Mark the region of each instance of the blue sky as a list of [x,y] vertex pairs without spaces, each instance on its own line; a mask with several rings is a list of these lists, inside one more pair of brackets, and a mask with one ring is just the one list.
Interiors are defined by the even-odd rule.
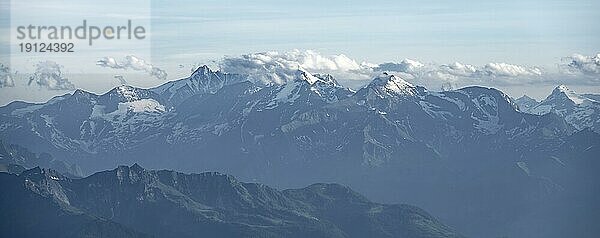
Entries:
[[[95,62],[102,57],[122,58],[126,55],[135,55],[166,71],[170,80],[185,77],[192,66],[200,64],[218,65],[225,57],[237,57],[243,54],[270,51],[288,52],[295,49],[316,51],[325,56],[344,55],[359,63],[364,62],[375,64],[400,61],[407,58],[430,64],[450,64],[456,62],[482,66],[489,63],[505,63],[530,67],[539,67],[550,73],[558,71],[558,66],[564,58],[576,53],[593,56],[600,52],[600,14],[600,1],[589,0],[569,1],[562,0],[452,1],[384,1],[380,0],[358,1],[325,1],[321,0],[285,1],[196,0],[172,1],[164,0],[104,1],[80,0],[33,0],[25,2],[14,0],[0,0],[3,13],[20,6],[19,12],[12,15],[12,23],[6,13],[0,16],[2,35],[0,46],[4,62],[9,54],[11,71],[21,73],[14,76],[17,86],[10,88],[0,88],[0,105],[14,100],[43,101],[54,95],[63,94],[69,90],[47,90],[41,86],[33,90],[25,82],[35,69],[35,63],[47,58],[63,66],[62,71],[76,87],[99,93],[106,91],[118,84],[113,75],[124,75],[134,86],[149,87],[164,83],[145,74],[131,70],[98,67]],[[37,56],[15,53],[8,54],[6,50],[11,41],[9,33],[17,22],[23,24],[33,20],[50,24],[79,24],[84,19],[113,25],[128,19],[147,24],[150,31],[149,44],[126,44],[114,49],[111,44],[97,46],[75,54],[67,55]],[[581,82],[575,80],[564,82],[559,75],[552,75],[542,85],[530,84],[503,85],[492,82],[484,86],[498,87],[515,96],[525,93],[541,98],[557,83],[566,83],[581,92],[600,92],[600,79]]]
[[[153,15],[161,18],[153,22],[153,32],[162,36],[155,36],[157,54],[185,54],[191,52],[201,55],[213,56],[232,55],[270,50],[311,49],[327,54],[343,53],[352,57],[375,62],[381,62],[409,57],[430,61],[451,62],[458,61],[476,64],[499,61],[523,64],[552,65],[561,57],[575,53],[590,54],[598,50],[600,35],[600,24],[591,23],[600,20],[600,1],[595,1],[429,1],[308,1],[192,1],[170,4],[163,4],[171,1],[156,1],[153,6]],[[183,15],[191,18],[163,20],[170,17]]]

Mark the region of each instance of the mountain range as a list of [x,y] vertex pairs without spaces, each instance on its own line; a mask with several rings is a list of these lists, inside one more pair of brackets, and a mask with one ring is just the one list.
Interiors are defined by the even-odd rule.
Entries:
[[600,134],[600,96],[592,94],[578,94],[564,85],[558,85],[549,96],[540,102],[530,98],[525,95],[517,100],[519,106],[524,112],[541,115],[546,114],[551,112],[561,116],[570,124],[579,130],[589,128]]
[[[187,172],[218,171],[235,175],[243,180],[263,183],[279,188],[300,187],[319,182],[345,183],[376,202],[413,204],[423,208],[466,235],[476,237],[562,237],[566,236],[591,237],[598,229],[590,222],[599,217],[593,210],[599,206],[592,199],[598,197],[598,159],[600,139],[596,125],[598,116],[596,95],[576,95],[563,86],[557,87],[549,97],[540,103],[523,98],[515,100],[497,89],[480,87],[469,87],[438,93],[412,84],[395,75],[383,74],[357,91],[342,87],[331,75],[314,75],[298,69],[294,79],[284,84],[266,84],[254,81],[251,76],[212,71],[204,65],[187,78],[166,83],[156,88],[144,89],[123,85],[101,95],[79,90],[39,104],[15,102],[0,108],[0,138],[7,143],[26,147],[35,153],[47,153],[89,174],[125,163],[137,163],[150,168],[168,168]],[[561,220],[545,213],[552,209],[563,211]]]
[[17,174],[0,173],[0,181],[3,191],[0,196],[0,215],[2,236],[11,237],[366,237],[457,238],[461,236],[419,208],[407,205],[388,205],[371,202],[347,187],[336,184],[314,184],[304,188],[279,191],[262,184],[238,182],[233,176],[212,172],[197,174],[185,174],[167,170],[152,171],[135,164],[131,166],[120,166],[114,170],[98,172],[86,178],[71,179],[53,170],[36,167]]

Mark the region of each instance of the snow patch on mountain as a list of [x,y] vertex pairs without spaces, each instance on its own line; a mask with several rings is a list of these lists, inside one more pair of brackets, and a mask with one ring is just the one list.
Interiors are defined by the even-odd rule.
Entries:
[[499,120],[500,121],[498,116],[487,115],[486,117],[479,117],[472,114],[471,117],[474,121],[475,119],[474,127],[488,135],[497,133],[502,127],[503,126],[499,124]]
[[452,117],[453,115],[451,112],[445,111],[440,107],[429,102],[425,101],[419,101],[419,104],[424,111],[433,118],[442,118],[447,119]]
[[117,110],[110,112],[106,112],[106,106],[102,105],[95,105],[92,107],[92,111],[89,118],[100,118],[109,119],[115,116],[124,115],[129,112],[136,113],[158,113],[158,114],[166,112],[165,106],[161,104],[157,101],[153,99],[142,99],[126,102],[122,102],[117,105]]
[[285,84],[280,91],[276,94],[275,101],[278,102],[284,102],[289,103],[293,102],[300,97],[299,90],[299,89],[302,85],[302,82],[301,82],[293,81],[295,82],[290,82]]
[[121,110],[121,107],[126,107],[126,111],[131,111],[137,113],[144,112],[157,113],[161,113],[166,111],[165,106],[161,105],[160,103],[153,99],[140,99],[142,100],[138,100],[119,104],[119,110]]
[[448,97],[446,94],[438,92],[430,92],[429,95],[434,96],[452,103],[456,105],[457,106],[459,110],[464,111],[467,109],[465,103],[462,101],[455,98]]
[[44,106],[41,104],[35,104],[37,105],[32,105],[17,109],[13,110],[11,113],[11,115],[16,116],[22,116],[28,113],[29,113],[33,112],[42,108]]
[[472,100],[477,110],[472,112],[471,117],[475,121],[474,126],[475,128],[480,130],[486,134],[494,134],[498,132],[502,127],[500,123],[500,119],[498,111],[498,103],[496,98],[490,95],[483,94]]
[[125,85],[123,85],[116,88],[117,92],[121,95],[128,101],[134,101],[139,99],[139,97],[133,87]]

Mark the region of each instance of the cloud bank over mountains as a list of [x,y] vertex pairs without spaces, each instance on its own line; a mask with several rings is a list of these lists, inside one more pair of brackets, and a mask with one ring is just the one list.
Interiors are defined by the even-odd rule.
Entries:
[[330,56],[325,56],[315,51],[309,50],[304,51],[294,50],[293,51],[280,53],[274,51],[257,53],[245,54],[238,57],[225,57],[219,64],[221,70],[225,72],[251,75],[256,79],[265,83],[272,82],[278,84],[282,84],[293,79],[297,70],[302,69],[314,74],[318,73],[323,74],[331,74],[339,78],[351,80],[368,80],[372,74],[371,69],[373,66],[366,63],[360,63],[342,54]]
[[398,63],[387,63],[381,64],[373,70],[377,73],[386,72],[396,74],[416,84],[423,85],[430,88],[435,89],[446,86],[459,87],[470,85],[484,85],[488,86],[499,85],[517,85],[525,83],[530,83],[539,82],[544,80],[544,71],[537,67],[510,64],[506,63],[490,63],[483,65],[473,65],[456,62],[449,64],[426,64],[415,60],[405,59]]
[[[279,52],[273,51],[254,53],[225,57],[215,62],[223,72],[250,75],[254,80],[267,84],[283,84],[296,77],[296,71],[300,69],[313,74],[329,74],[335,77],[341,84],[353,88],[358,88],[383,73],[393,74],[416,85],[424,86],[431,90],[445,90],[474,85],[493,87],[500,87],[505,86],[514,87],[542,85],[551,86],[562,84],[600,87],[600,54],[590,56],[577,54],[562,58],[556,69],[502,62],[493,62],[482,65],[476,65],[460,62],[447,63],[443,64],[424,62],[414,59],[405,59],[394,62],[375,63],[356,60],[343,54],[333,55],[325,55],[313,50],[293,50],[285,52]],[[62,66],[55,62],[47,61],[36,64],[34,73],[25,75],[29,78],[28,85],[36,85],[49,90],[72,90],[77,87],[62,75]],[[96,61],[96,65],[105,68],[145,72],[155,78],[162,80],[168,80],[166,71],[136,56],[130,55],[120,60],[113,57],[105,57]],[[0,70],[0,88],[15,87],[15,79],[7,66],[1,65]],[[113,72],[114,79],[118,80],[120,84],[128,84],[124,77]]]
[[[579,84],[589,84],[591,79],[597,81],[600,76],[600,55],[592,56],[575,55],[568,57],[570,61],[559,65],[560,68],[568,67],[568,74],[563,70],[555,71],[534,66],[513,64],[504,62],[494,62],[483,65],[474,65],[458,62],[444,64],[426,63],[411,59],[405,59],[399,62],[387,62],[378,64],[367,62],[360,62],[345,55],[323,55],[318,52],[310,50],[295,50],[288,52],[266,52],[246,54],[236,57],[226,57],[218,64],[224,72],[247,74],[262,82],[281,84],[293,78],[295,70],[302,69],[314,74],[331,74],[341,82],[358,81],[367,81],[384,72],[394,74],[416,84],[435,89],[451,87],[461,87],[471,85],[496,86],[509,85],[514,86],[539,83],[552,84],[562,83]],[[577,77],[583,75],[587,77]]]

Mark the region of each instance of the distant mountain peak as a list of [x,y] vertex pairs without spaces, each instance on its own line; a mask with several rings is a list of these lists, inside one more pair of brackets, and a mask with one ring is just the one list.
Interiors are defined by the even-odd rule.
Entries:
[[524,95],[516,99],[517,100],[524,100],[531,101],[535,101],[537,102],[537,100],[535,100],[535,99],[528,96],[529,95],[524,94]]
[[598,120],[598,113],[600,106],[599,102],[594,94],[579,94],[565,86],[567,85],[562,84],[555,87],[551,93],[542,101],[533,107],[527,108],[520,106],[523,111],[533,114],[541,115],[553,112],[561,116],[571,125],[579,130],[587,128],[591,128],[595,131],[599,131],[597,125],[600,120]]
[[540,103],[540,102],[535,99],[532,98],[527,95],[524,95],[520,97],[514,100],[514,101],[519,107],[520,111],[522,111],[526,112]]
[[97,96],[97,95],[94,94],[89,92],[82,89],[76,89],[71,95],[70,97],[75,99],[78,100],[88,100]]
[[565,85],[561,84],[556,87],[548,97],[545,101],[549,99],[561,99],[559,98],[567,99],[573,103],[578,105],[583,103],[583,102],[587,99],[579,95]]
[[215,73],[206,65],[203,65],[199,67],[192,73],[192,78],[195,75],[207,75],[211,73]]
[[379,89],[391,94],[400,95],[406,95],[411,96],[416,94],[416,87],[401,78],[391,74],[383,73],[382,75],[374,79],[367,87]]
[[197,68],[189,77],[178,80],[171,81],[150,90],[160,95],[164,99],[169,102],[169,106],[175,106],[181,103],[187,99],[195,95],[207,94],[211,94],[215,93],[222,88],[226,86],[249,81],[248,75],[224,73],[220,71],[213,71],[206,65]]
[[137,163],[135,163],[129,168],[132,170],[139,171],[141,171],[146,170]]
[[308,84],[312,85],[319,81],[323,81],[321,79],[314,76],[308,72],[304,70],[300,69],[298,69],[295,73],[294,81],[296,82],[300,82],[304,81],[310,83]]
[[73,95],[85,95],[90,94],[90,93],[82,89],[76,89],[73,93]]

